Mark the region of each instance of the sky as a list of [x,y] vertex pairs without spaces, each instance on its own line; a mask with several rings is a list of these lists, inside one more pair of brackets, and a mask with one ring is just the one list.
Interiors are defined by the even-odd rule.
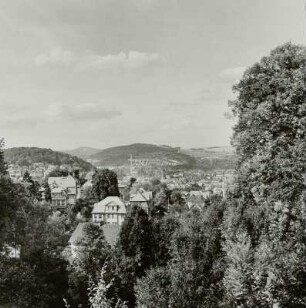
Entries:
[[21,146],[36,146],[62,150],[85,146],[101,148],[141,142],[185,147],[229,146],[235,119],[229,119],[224,115],[229,112],[228,101],[234,98],[232,87],[241,77],[245,69],[258,61],[275,47],[288,41],[306,45],[306,17],[303,0],[99,0],[0,0],[0,136],[5,138],[6,147]]

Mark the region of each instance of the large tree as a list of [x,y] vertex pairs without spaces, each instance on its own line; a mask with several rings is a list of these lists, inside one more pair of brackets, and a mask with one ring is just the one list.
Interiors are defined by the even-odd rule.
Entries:
[[263,201],[269,196],[276,200],[294,201],[299,200],[303,187],[303,176],[306,166],[306,91],[303,73],[303,69],[306,63],[306,48],[294,45],[288,43],[273,50],[269,56],[263,58],[245,72],[243,78],[234,88],[238,95],[237,99],[231,103],[232,109],[238,120],[234,128],[233,144],[238,155],[238,175],[239,191],[248,201],[254,204]]
[[7,173],[7,167],[6,163],[4,159],[4,154],[2,148],[3,150],[4,144],[4,139],[2,138],[0,138],[0,175],[3,175]]
[[144,276],[145,272],[154,262],[154,257],[152,254],[152,245],[153,241],[151,224],[147,213],[141,208],[137,206],[134,206],[126,218],[122,226],[116,250],[115,261],[118,280],[119,297],[124,301],[128,302],[129,307],[134,307],[135,301],[134,287],[137,278]]
[[117,175],[114,171],[108,169],[104,169],[96,172],[93,177],[93,183],[92,190],[95,195],[99,200],[103,200],[105,198],[109,196],[118,196],[120,195],[118,186],[118,182]]
[[305,188],[303,179],[306,169],[306,89],[303,71],[306,64],[306,48],[288,43],[275,49],[266,57],[246,70],[241,80],[234,88],[238,95],[236,100],[231,103],[234,113],[237,117],[237,123],[234,128],[233,145],[235,146],[238,158],[237,174],[234,188],[229,195],[228,206],[223,227],[224,231],[227,268],[224,279],[227,300],[230,305],[245,307],[301,307],[306,304],[306,296],[301,287],[305,282],[306,271],[305,258],[306,252],[305,245],[303,208],[302,195]]

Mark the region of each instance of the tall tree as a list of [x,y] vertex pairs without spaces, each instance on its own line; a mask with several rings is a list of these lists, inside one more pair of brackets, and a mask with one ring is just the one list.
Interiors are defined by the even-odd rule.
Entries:
[[0,175],[3,175],[7,173],[7,167],[6,163],[4,159],[4,154],[2,148],[3,150],[4,144],[4,139],[2,138],[0,138]]
[[93,183],[92,190],[95,195],[99,200],[103,200],[105,198],[109,196],[118,196],[120,195],[118,186],[118,182],[117,175],[114,171],[108,169],[104,169],[96,172],[93,177]]
[[302,194],[305,187],[303,179],[306,169],[306,88],[303,70],[306,63],[306,48],[288,43],[276,48],[267,56],[246,71],[242,79],[234,88],[239,95],[231,104],[238,121],[234,129],[233,144],[236,148],[238,159],[237,175],[234,189],[230,192],[227,211],[223,227],[226,241],[224,247],[226,253],[227,269],[224,279],[227,300],[234,305],[244,307],[303,307],[305,303],[305,293],[301,292],[300,286],[305,283],[306,270],[305,263],[305,238],[303,234]]
[[38,200],[42,199],[41,198],[41,194],[40,196],[39,190],[40,186],[38,182],[33,180],[29,172],[27,171],[26,171],[23,176],[23,180],[22,180],[25,186],[27,191],[28,191],[29,195],[31,198],[35,198]]
[[127,301],[130,307],[134,307],[135,301],[134,287],[137,278],[144,276],[145,272],[153,263],[154,259],[152,255],[152,230],[148,215],[143,209],[137,206],[134,206],[125,220],[122,226],[116,250],[115,262],[116,264],[116,272],[119,279],[119,296],[123,301]]

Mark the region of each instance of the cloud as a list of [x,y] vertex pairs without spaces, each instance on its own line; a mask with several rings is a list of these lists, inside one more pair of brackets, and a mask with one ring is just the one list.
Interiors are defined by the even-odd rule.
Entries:
[[234,67],[236,68],[232,68],[226,69],[224,70],[219,73],[219,77],[227,81],[237,81],[242,77],[244,72],[245,72],[246,68],[247,67]]
[[117,54],[101,55],[96,54],[78,55],[70,51],[59,48],[55,48],[48,52],[43,54],[39,54],[35,59],[35,63],[37,66],[52,65],[57,65],[72,66],[75,71],[98,70],[102,70],[113,69],[117,70],[126,69],[136,69],[153,65],[161,65],[166,62],[165,58],[156,53],[146,53],[137,51],[121,52]]
[[0,128],[13,129],[32,129],[38,126],[42,125],[44,126],[48,124],[64,124],[65,126],[77,123],[86,125],[91,122],[109,121],[110,120],[121,115],[121,111],[111,108],[107,108],[100,104],[79,104],[71,105],[60,103],[54,103],[49,105],[48,105],[46,109],[38,114],[37,113],[38,108],[34,106],[15,106],[13,105],[9,108],[7,108],[5,114],[2,115],[2,120],[0,124]]
[[46,118],[50,120],[56,119],[64,121],[78,121],[83,122],[90,121],[109,120],[121,115],[122,113],[115,109],[109,109],[99,104],[81,104],[71,105],[59,103],[55,103],[50,105],[49,105],[45,112]]
[[77,62],[77,58],[71,51],[67,51],[60,49],[62,48],[55,48],[50,51],[50,52],[42,54],[39,54],[35,59],[35,63],[37,66],[41,66],[49,64],[53,64],[72,65],[76,60]]

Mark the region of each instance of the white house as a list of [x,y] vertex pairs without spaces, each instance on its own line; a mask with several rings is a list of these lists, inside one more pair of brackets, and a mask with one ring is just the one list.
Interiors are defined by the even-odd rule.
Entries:
[[92,212],[92,219],[94,223],[114,224],[121,225],[126,215],[126,209],[125,205],[122,200],[118,197],[114,196],[110,196],[106,198],[99,202],[94,204],[94,208]]

